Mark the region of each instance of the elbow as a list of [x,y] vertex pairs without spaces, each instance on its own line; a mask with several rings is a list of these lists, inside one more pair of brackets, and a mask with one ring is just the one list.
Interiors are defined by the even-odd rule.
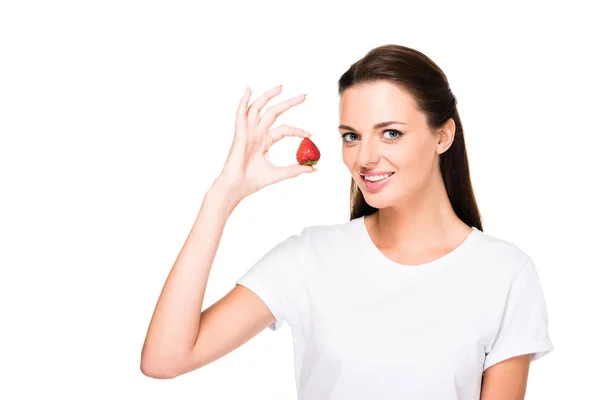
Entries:
[[153,356],[146,354],[142,354],[140,365],[140,369],[143,375],[156,379],[172,379],[180,375],[179,369],[175,366],[179,365],[172,360],[164,357]]
[[160,363],[152,362],[142,359],[140,365],[140,369],[143,375],[151,378],[158,379],[171,379],[175,378],[178,374],[174,373],[171,369],[166,368],[162,365]]

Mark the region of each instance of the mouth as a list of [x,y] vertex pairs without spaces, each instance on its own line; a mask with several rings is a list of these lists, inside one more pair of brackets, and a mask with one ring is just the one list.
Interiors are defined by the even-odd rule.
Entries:
[[394,174],[393,172],[387,174],[371,176],[366,177],[359,173],[362,182],[366,189],[370,191],[378,190],[388,183],[390,179]]

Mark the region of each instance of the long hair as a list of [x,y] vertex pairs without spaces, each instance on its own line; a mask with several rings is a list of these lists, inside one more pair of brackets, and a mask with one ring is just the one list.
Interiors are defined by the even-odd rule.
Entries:
[[[475,227],[483,231],[480,214],[472,187],[462,125],[456,105],[457,101],[449,86],[446,75],[431,59],[419,51],[400,45],[389,44],[372,49],[361,59],[352,64],[348,70],[340,77],[338,84],[338,94],[341,95],[345,90],[353,85],[384,80],[402,86],[413,96],[419,109],[426,115],[427,124],[432,131],[439,128],[452,117],[456,126],[455,136],[452,144],[440,157],[440,168],[443,181],[453,209],[458,217],[469,226]],[[378,210],[367,203],[353,178],[352,177],[350,191],[350,220],[369,215]]]

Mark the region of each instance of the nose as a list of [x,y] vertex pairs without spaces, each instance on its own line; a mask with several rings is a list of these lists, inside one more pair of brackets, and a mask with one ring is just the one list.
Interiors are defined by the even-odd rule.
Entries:
[[362,166],[368,166],[366,165],[377,163],[380,157],[377,153],[376,145],[370,142],[372,141],[368,139],[366,140],[361,140],[358,156],[357,162]]

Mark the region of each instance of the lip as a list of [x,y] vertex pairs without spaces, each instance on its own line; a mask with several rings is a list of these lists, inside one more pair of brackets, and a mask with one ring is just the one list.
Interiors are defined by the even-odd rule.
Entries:
[[392,171],[359,171],[359,174],[363,176],[369,176],[380,175],[384,175],[389,174],[394,172]]
[[[382,180],[375,182],[371,182],[365,179],[365,177],[360,172],[361,180],[365,188],[369,191],[375,191],[380,189],[386,185],[390,180],[394,174],[393,172],[389,177],[388,177]],[[387,173],[383,173],[379,172],[375,174],[368,174],[371,175],[382,175]]]

